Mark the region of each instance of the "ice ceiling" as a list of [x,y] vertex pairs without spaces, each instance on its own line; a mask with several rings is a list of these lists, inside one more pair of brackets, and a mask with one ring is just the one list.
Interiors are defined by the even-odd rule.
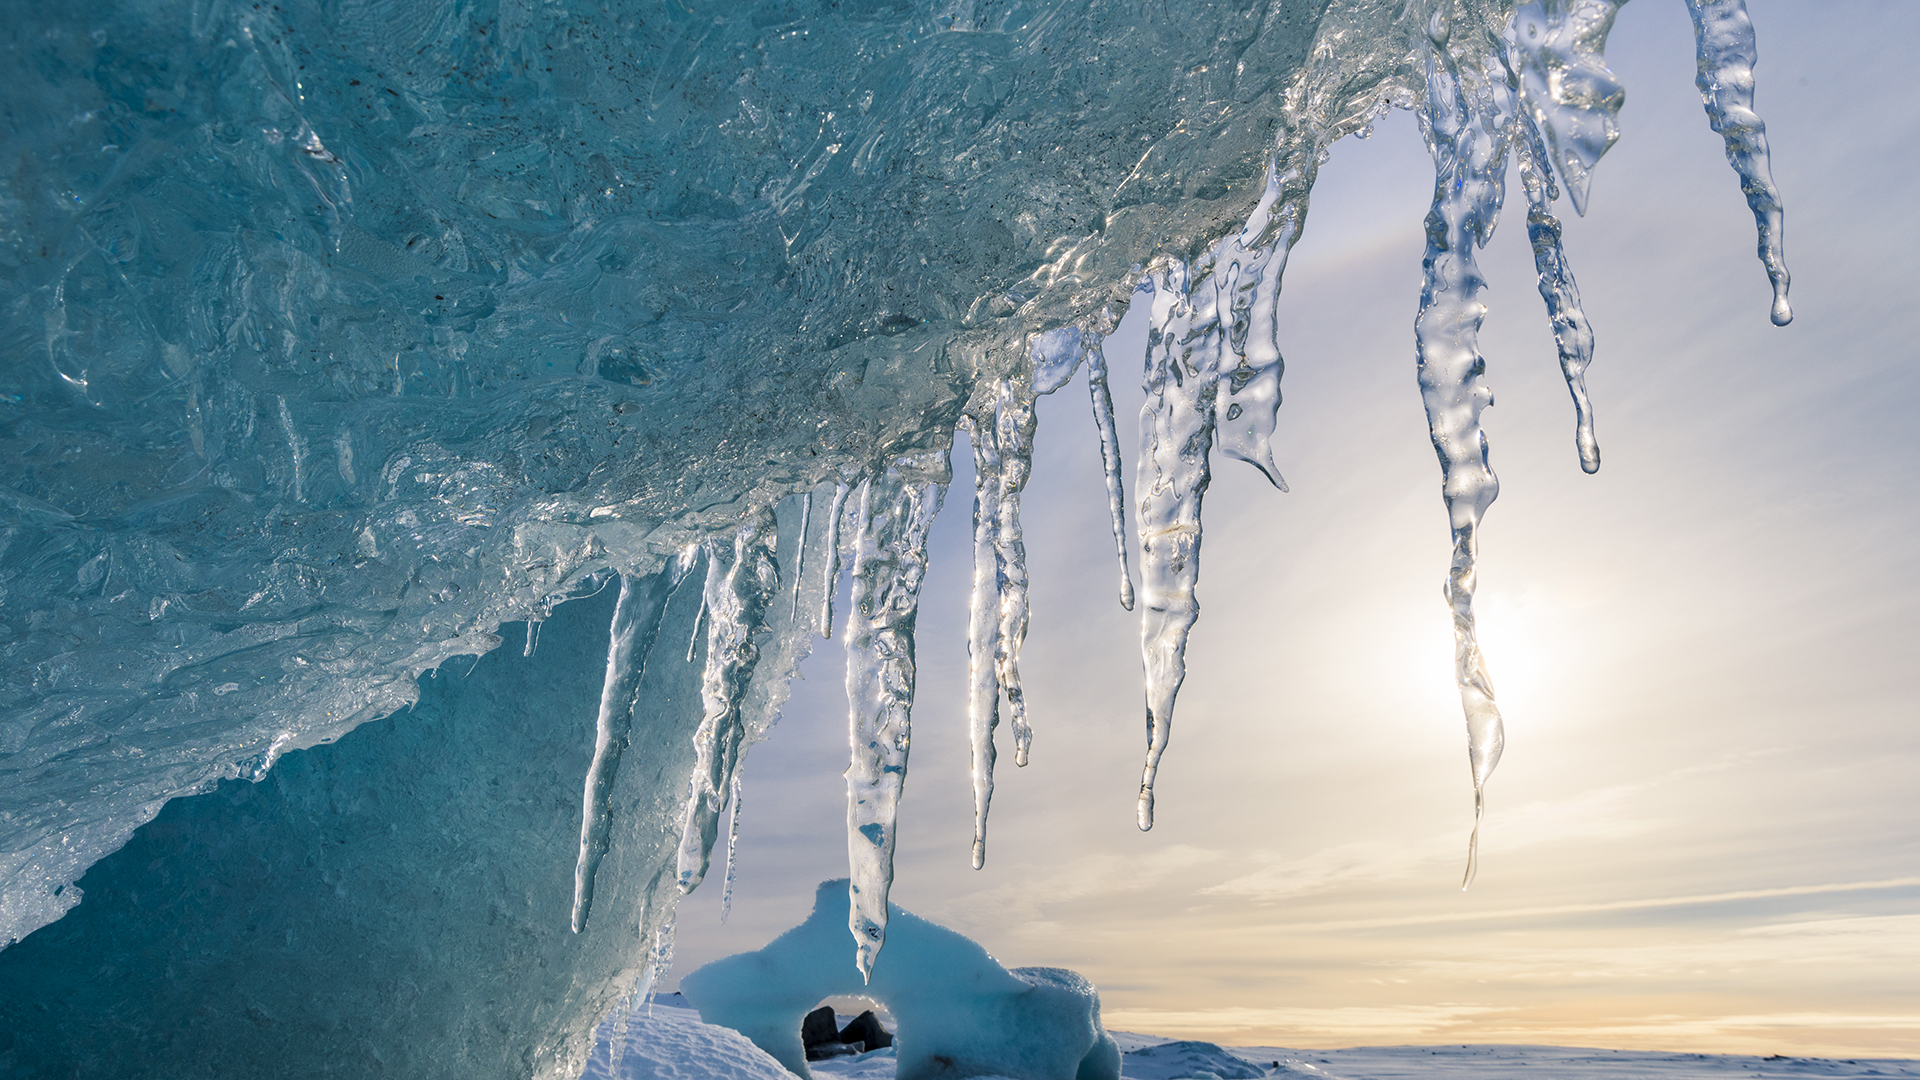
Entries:
[[[1017,668],[1027,614],[1017,502],[1029,468],[1034,400],[1086,368],[1120,547],[1121,602],[1135,606],[1122,528],[1138,529],[1148,747],[1139,811],[1143,828],[1183,675],[1212,448],[1280,477],[1267,446],[1280,398],[1274,300],[1325,148],[1396,106],[1417,112],[1437,167],[1415,351],[1455,541],[1447,583],[1476,792],[1500,757],[1501,721],[1472,628],[1475,532],[1498,487],[1487,462],[1475,249],[1491,236],[1516,159],[1541,286],[1577,411],[1576,449],[1589,472],[1600,464],[1582,377],[1593,348],[1552,208],[1561,189],[1580,207],[1624,96],[1600,54],[1617,5],[1607,0],[1262,0],[1255,2],[844,0],[637,3],[135,0],[97,7],[5,0],[0,195],[0,943],[32,933],[80,901],[73,882],[174,797],[247,776],[413,701],[423,671],[501,645],[496,629],[621,578],[576,872],[575,928],[591,918],[595,869],[625,830],[606,795],[628,746],[646,664],[699,664],[702,707],[677,874],[688,889],[708,874],[744,751],[772,722],[813,632],[845,632],[853,746],[849,807],[853,926],[863,969],[881,946],[913,687],[913,625],[928,524],[945,497],[954,432],[969,431],[977,468],[971,694],[980,860],[1001,714],[1022,760],[1029,739]],[[1763,126],[1751,110],[1753,39],[1741,0],[1689,0],[1699,37],[1701,92],[1755,214],[1780,324],[1790,317]],[[1131,301],[1152,306],[1138,468],[1124,487],[1111,408],[1100,341]],[[669,596],[688,580],[703,590],[700,649],[657,634]],[[851,611],[831,612],[830,586],[843,564],[853,575]]]

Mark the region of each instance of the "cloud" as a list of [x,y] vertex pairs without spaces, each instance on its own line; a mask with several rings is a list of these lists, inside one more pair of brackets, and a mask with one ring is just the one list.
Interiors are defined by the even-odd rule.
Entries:
[[1174,1037],[1206,1035],[1231,1041],[1236,1033],[1312,1032],[1316,1040],[1419,1039],[1444,1035],[1487,1014],[1504,1011],[1496,1006],[1469,1004],[1435,1005],[1253,1008],[1237,1007],[1192,1010],[1120,1009],[1103,1011],[1103,1023],[1112,1030],[1143,1031]]
[[[1436,863],[1463,858],[1463,836],[1456,830],[1412,841],[1354,843],[1328,848],[1300,858],[1275,860],[1253,871],[1203,889],[1203,894],[1271,904],[1307,895],[1430,875]],[[1684,779],[1729,769],[1777,751],[1754,751],[1726,757],[1711,763],[1672,770],[1649,780],[1597,789],[1570,799],[1531,802],[1490,818],[1489,838],[1504,854],[1580,840],[1622,839],[1655,832],[1666,822],[1643,812],[1647,793]],[[1263,855],[1255,853],[1241,861],[1260,861]]]
[[1869,881],[1841,882],[1703,894],[1492,910],[1435,912],[1395,917],[1288,924],[1275,929],[1298,932],[1369,929],[1467,922],[1514,920],[1560,915],[1611,912],[1726,903],[1760,899],[1914,887],[1920,886],[1920,876]]

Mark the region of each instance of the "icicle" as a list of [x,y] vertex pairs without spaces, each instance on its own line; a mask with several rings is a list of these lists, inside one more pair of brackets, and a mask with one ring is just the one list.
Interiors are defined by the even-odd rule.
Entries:
[[730,915],[737,865],[737,857],[743,790],[743,775],[737,770],[730,786],[728,820],[728,838],[720,920],[724,924]]
[[852,581],[852,606],[845,631],[851,760],[848,769],[849,928],[856,942],[855,964],[866,979],[884,943],[895,846],[898,803],[906,775],[915,677],[914,632],[919,591],[925,575],[927,535],[944,498],[950,472],[946,452],[927,452],[898,459],[884,474],[863,484],[859,495]]
[[1142,548],[1142,651],[1145,670],[1148,743],[1137,810],[1139,828],[1152,828],[1155,777],[1169,739],[1174,704],[1185,674],[1184,651],[1199,610],[1195,597],[1201,536],[1201,504],[1210,480],[1209,443],[1217,440],[1226,455],[1254,464],[1280,491],[1287,488],[1270,455],[1282,365],[1277,345],[1276,303],[1287,257],[1304,221],[1305,193],[1318,159],[1310,151],[1292,165],[1270,162],[1265,193],[1241,232],[1216,244],[1197,269],[1175,260],[1153,276],[1140,453],[1136,474],[1136,525]]
[[976,466],[976,490],[974,508],[975,572],[969,619],[969,723],[975,803],[975,830],[972,857],[976,870],[984,866],[986,825],[993,788],[993,771],[997,755],[992,736],[999,722],[999,695],[1005,695],[1014,736],[1016,765],[1026,766],[1032,737],[1017,663],[1028,625],[1028,582],[1019,513],[1021,493],[1030,475],[1035,422],[1033,386],[1023,374],[998,379],[985,415],[970,418]]
[[609,654],[597,719],[594,756],[585,780],[580,848],[576,866],[575,893],[571,924],[574,933],[583,931],[589,919],[597,868],[610,847],[612,794],[619,764],[629,741],[634,707],[648,656],[657,635],[668,598],[691,571],[697,553],[689,547],[672,566],[642,579],[623,577],[610,630]]
[[1584,377],[1593,355],[1594,336],[1583,312],[1578,288],[1561,244],[1561,225],[1549,206],[1554,193],[1552,175],[1545,163],[1542,139],[1532,118],[1522,112],[1516,148],[1529,209],[1527,222],[1538,278],[1538,287],[1551,320],[1561,368],[1576,410],[1576,445],[1583,471],[1592,475],[1600,468],[1600,455],[1595,434],[1593,412]]
[[1537,127],[1545,147],[1539,163],[1544,171],[1549,161],[1562,180],[1578,214],[1586,214],[1592,168],[1619,137],[1617,115],[1624,102],[1624,89],[1606,64],[1602,52],[1621,0],[1538,0],[1515,8],[1509,36],[1522,109]]
[[636,1000],[640,992],[641,983],[651,971],[650,963],[646,970],[635,974],[626,991],[617,998],[612,1010],[611,1023],[609,1032],[607,1062],[607,1077],[619,1077],[618,1064],[623,1061],[628,1051],[627,1039]]
[[774,556],[774,524],[772,515],[765,513],[737,529],[732,544],[712,543],[704,600],[708,626],[707,651],[702,682],[703,718],[694,738],[697,758],[691,779],[679,856],[678,879],[681,893],[690,893],[704,878],[718,834],[719,814],[749,735],[741,707],[760,653],[755,639],[765,628],[769,603],[778,588],[778,572]]
[[828,528],[825,543],[827,586],[820,605],[818,632],[823,639],[831,640],[834,618],[833,603],[840,571],[841,559],[839,535],[845,503],[849,489],[845,481],[837,482],[828,515]]
[[1125,507],[1117,435],[1103,349],[1092,349],[1088,359],[1089,385],[1094,420],[1099,434],[1111,522],[1120,569],[1119,597],[1122,607],[1129,611],[1133,610],[1135,598],[1129,567],[1125,531]]
[[636,999],[646,1003],[649,1018],[652,1014],[653,989],[671,969],[675,950],[675,924],[673,913],[669,912],[667,918],[656,928],[652,953],[645,973],[636,989]]
[[1479,298],[1484,283],[1473,252],[1491,237],[1502,200],[1512,98],[1505,78],[1458,70],[1445,54],[1444,39],[1437,39],[1427,61],[1428,98],[1419,122],[1436,164],[1436,191],[1426,225],[1425,283],[1416,324],[1418,375],[1433,444],[1440,461],[1453,545],[1452,563],[1444,590],[1454,617],[1456,678],[1466,718],[1475,795],[1475,819],[1463,889],[1476,872],[1478,828],[1484,814],[1484,785],[1500,758],[1504,727],[1475,634],[1473,607],[1478,524],[1499,491],[1479,417],[1494,397],[1481,377],[1486,367],[1477,347],[1477,333],[1486,311]]
[[1686,0],[1695,28],[1698,65],[1697,83],[1713,130],[1724,137],[1728,160],[1739,176],[1758,229],[1758,253],[1771,281],[1774,297],[1770,320],[1782,327],[1793,319],[1788,299],[1790,280],[1782,249],[1783,209],[1771,175],[1765,124],[1753,109],[1754,85],[1753,68],[1757,61],[1755,35],[1743,0]]
[[[771,553],[780,566],[791,566],[796,589],[793,604],[766,604],[763,621],[748,637],[757,654],[738,697],[735,750],[724,777],[714,783],[713,791],[724,791],[729,809],[725,883],[722,900],[722,920],[730,914],[732,892],[738,871],[740,814],[743,803],[745,758],[751,745],[764,740],[791,694],[791,679],[812,648],[814,612],[832,579],[825,570],[811,575],[804,572],[808,564],[823,562],[817,556],[809,561],[807,550],[818,551],[828,540],[829,524],[810,512],[810,499],[804,494],[782,503],[776,517],[778,538]],[[764,587],[770,601],[782,575],[776,573]],[[701,859],[715,841],[706,836]],[[698,789],[703,782],[697,773],[692,785]],[[688,843],[697,843],[683,837],[683,857]]]
[[802,541],[797,548],[793,572],[791,576],[794,582],[790,617],[790,621],[798,622],[801,595],[804,581],[806,545],[805,539],[809,533],[811,513],[811,492],[801,494],[801,520],[799,528]]
[[1002,465],[992,424],[971,424],[975,469],[975,496],[973,505],[974,575],[969,604],[968,645],[968,713],[971,756],[970,770],[976,816],[971,862],[976,870],[984,867],[986,822],[993,790],[993,774],[997,753],[992,736],[999,723],[999,636],[1002,628],[999,613],[999,564],[995,553],[997,528],[997,495]]
[[1015,766],[1026,767],[1032,738],[1019,670],[1019,659],[1029,623],[1029,587],[1020,514],[1020,496],[1030,477],[1036,421],[1034,393],[1017,378],[1001,382],[995,420],[1001,456],[1001,477],[996,518],[995,553],[999,569],[1000,595],[999,608],[1000,630],[995,658],[998,678],[1007,700],[1015,743]]
[[708,610],[707,596],[712,587],[712,578],[717,571],[713,557],[714,547],[710,542],[702,547],[708,559],[708,587],[703,592],[701,605],[696,611],[691,632],[689,636],[685,659],[686,663],[691,664],[697,652],[703,626],[707,622]]
[[523,657],[532,657],[536,651],[539,634],[542,625],[542,621],[529,618],[526,623],[526,637],[523,652]]

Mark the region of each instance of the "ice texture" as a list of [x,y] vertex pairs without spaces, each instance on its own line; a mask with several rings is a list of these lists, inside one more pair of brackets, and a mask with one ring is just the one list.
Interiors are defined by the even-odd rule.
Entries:
[[951,469],[944,454],[903,457],[881,476],[861,485],[856,523],[851,605],[846,632],[850,762],[847,772],[848,926],[856,941],[855,965],[866,978],[886,938],[899,801],[906,776],[915,680],[914,636],[920,588],[926,574],[928,534],[943,501]]
[[800,1037],[801,1020],[825,997],[858,994],[886,1006],[896,1021],[897,1076],[902,1080],[999,1076],[1022,1080],[1119,1080],[1120,1053],[1100,1023],[1098,994],[1085,978],[1057,968],[1004,968],[979,945],[960,934],[892,906],[890,913],[890,944],[865,981],[846,959],[847,881],[822,882],[809,918],[759,950],[717,960],[681,978],[681,991],[706,1022],[738,1030],[802,1079],[811,1076]]
[[[106,1077],[523,1077],[562,1080],[580,1075],[595,1023],[649,963],[653,931],[677,901],[672,870],[700,706],[699,668],[650,664],[640,681],[630,749],[609,794],[619,838],[598,867],[590,925],[571,932],[572,865],[616,588],[555,608],[530,659],[517,647],[452,662],[423,680],[414,708],[359,728],[332,744],[288,753],[258,784],[238,778],[169,805],[124,848],[94,865],[80,882],[88,897],[64,918],[0,953],[0,1075]],[[683,588],[668,601],[662,633],[676,643],[691,624],[698,588]]]
[[[127,0],[81,8],[4,0],[0,44],[16,74],[0,91],[9,169],[0,190],[0,308],[5,308],[0,469],[5,783],[0,785],[0,942],[28,933],[76,903],[70,884],[164,804],[406,706],[423,671],[493,647],[502,622],[540,618],[589,575],[654,573],[686,546],[724,535],[793,492],[867,474],[903,450],[945,445],[974,386],[1010,371],[1031,335],[1125,302],[1136,266],[1235,229],[1280,128],[1351,129],[1391,80],[1411,80],[1401,16],[1297,0],[1181,13],[1140,2],[966,8],[877,0],[793,12],[778,4],[559,9],[376,0],[239,5]],[[1307,64],[1317,41],[1340,58]]]
[[1518,5],[1512,17],[1513,67],[1524,112],[1545,143],[1541,158],[1559,175],[1578,214],[1586,214],[1592,168],[1619,137],[1618,113],[1625,100],[1624,88],[1604,62],[1605,41],[1622,0],[1546,0]]

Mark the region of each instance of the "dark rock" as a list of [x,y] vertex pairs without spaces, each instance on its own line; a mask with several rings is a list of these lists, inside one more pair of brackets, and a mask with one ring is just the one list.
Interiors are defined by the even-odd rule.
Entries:
[[837,1019],[833,1007],[824,1005],[805,1015],[801,1028],[801,1040],[804,1046],[810,1049],[818,1045],[841,1042]]
[[881,1023],[873,1011],[867,1010],[848,1023],[844,1029],[839,1032],[838,1039],[844,1043],[863,1043],[866,1050],[875,1050],[893,1045],[893,1037]]

